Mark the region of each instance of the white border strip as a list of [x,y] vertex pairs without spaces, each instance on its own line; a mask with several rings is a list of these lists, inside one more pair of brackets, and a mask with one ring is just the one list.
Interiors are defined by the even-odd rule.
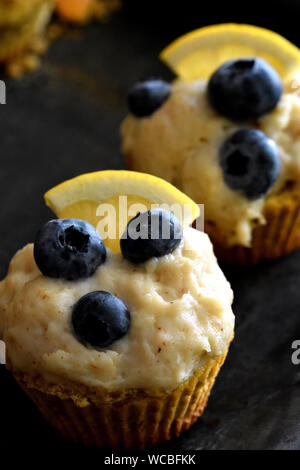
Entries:
[[2,80],[0,80],[0,104],[6,104],[6,85],[4,81]]
[[5,344],[4,342],[0,340],[0,364],[6,364],[6,349]]

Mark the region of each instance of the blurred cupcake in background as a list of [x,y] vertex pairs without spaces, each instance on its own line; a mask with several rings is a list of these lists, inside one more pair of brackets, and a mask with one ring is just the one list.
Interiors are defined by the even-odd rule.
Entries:
[[58,22],[52,22],[49,31],[45,34],[47,27],[55,10],[57,16],[62,22],[79,25],[85,24],[94,19],[104,20],[108,18],[111,13],[119,9],[121,5],[120,0],[4,0],[0,0],[0,64],[4,65],[5,70],[7,74],[15,78],[22,76],[26,72],[31,71],[38,67],[39,63],[38,56],[44,52],[47,48],[48,44],[62,34],[64,30]]
[[11,75],[18,75],[21,71],[21,62],[20,58],[27,55],[27,61],[23,62],[24,68],[34,68],[36,62],[30,54],[40,52],[42,48],[41,38],[50,20],[54,7],[54,0],[0,0],[0,61]]

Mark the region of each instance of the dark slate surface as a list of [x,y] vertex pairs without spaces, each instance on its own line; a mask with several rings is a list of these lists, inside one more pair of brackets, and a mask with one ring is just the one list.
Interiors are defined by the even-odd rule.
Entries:
[[[127,14],[116,16],[105,25],[92,25],[83,32],[68,35],[54,43],[44,60],[42,69],[18,82],[8,82],[7,105],[0,108],[1,149],[0,155],[1,233],[0,260],[0,277],[4,277],[10,259],[17,249],[32,240],[37,228],[52,215],[43,204],[42,196],[45,191],[57,183],[83,172],[109,168],[123,168],[123,161],[119,149],[119,125],[126,112],[125,99],[127,88],[138,78],[163,72],[156,61],[157,52],[179,33],[205,23],[231,20],[252,21],[248,18],[229,9],[219,15],[211,10],[202,14],[201,20],[195,15],[187,15],[178,20],[170,21],[166,29],[167,10],[158,18],[153,10],[146,16],[142,10],[128,8]],[[291,364],[292,341],[300,338],[300,251],[276,262],[265,263],[256,268],[244,269],[223,267],[235,290],[236,337],[225,365],[218,379],[204,416],[187,432],[178,439],[159,449],[163,451],[194,449],[300,449],[300,366]],[[16,444],[67,450],[74,450],[71,444],[66,443],[44,422],[35,408],[18,387],[4,367],[0,365],[0,448]],[[289,6],[295,3],[291,1],[286,4],[280,27],[271,23],[270,16],[260,16],[259,23],[278,29],[297,42],[297,31],[289,20]]]

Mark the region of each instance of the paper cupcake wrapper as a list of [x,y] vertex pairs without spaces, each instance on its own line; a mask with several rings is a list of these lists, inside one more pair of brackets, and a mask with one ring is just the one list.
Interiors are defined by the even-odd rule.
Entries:
[[34,388],[17,379],[22,387],[40,410],[45,419],[65,437],[81,444],[103,448],[140,450],[169,440],[190,427],[203,412],[216,377],[226,357],[227,353],[209,361],[205,367],[196,371],[191,378],[172,391],[168,392],[149,395],[138,390],[133,390],[124,398],[114,394],[109,395],[97,404],[92,403],[84,407],[80,407],[71,399],[63,399],[58,396]]
[[267,203],[264,213],[266,224],[255,228],[253,232],[252,242],[252,246],[249,248],[238,245],[227,247],[219,241],[217,233],[210,227],[207,231],[212,240],[217,258],[222,261],[231,264],[248,265],[255,264],[264,259],[275,259],[291,252],[300,246],[300,199],[296,197],[282,201],[278,204],[271,202]]

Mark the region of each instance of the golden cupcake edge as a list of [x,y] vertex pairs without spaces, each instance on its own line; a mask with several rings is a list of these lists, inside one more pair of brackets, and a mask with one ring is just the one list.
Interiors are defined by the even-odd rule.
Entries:
[[133,389],[114,393],[105,392],[93,402],[89,401],[85,403],[86,396],[80,398],[77,391],[67,397],[66,393],[62,394],[51,387],[47,389],[46,385],[16,372],[15,377],[23,389],[36,405],[44,417],[63,437],[81,444],[102,448],[121,449],[144,449],[167,441],[180,435],[182,431],[187,430],[202,414],[204,410],[216,378],[227,356],[227,352],[223,355],[210,359],[204,367],[197,369],[189,379],[170,392],[155,390],[149,392]]

